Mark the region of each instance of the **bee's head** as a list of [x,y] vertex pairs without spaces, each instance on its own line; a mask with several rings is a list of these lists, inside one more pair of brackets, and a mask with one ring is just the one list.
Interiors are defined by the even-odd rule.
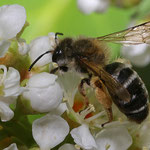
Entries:
[[65,38],[64,40],[60,41],[60,42],[56,47],[53,53],[52,60],[54,62],[58,64],[58,66],[64,66],[68,64],[68,61],[72,59],[72,50],[73,46],[72,48],[73,40],[70,38]]
[[72,48],[73,40],[70,38],[66,38],[59,43],[58,43],[57,39],[57,35],[64,35],[61,33],[56,33],[55,36],[55,41],[57,46],[56,47],[54,51],[47,51],[41,55],[33,62],[29,68],[29,72],[30,71],[36,62],[42,57],[46,54],[50,53],[54,54],[52,56],[52,61],[58,64],[59,67],[67,66],[68,62],[68,61],[72,59]]

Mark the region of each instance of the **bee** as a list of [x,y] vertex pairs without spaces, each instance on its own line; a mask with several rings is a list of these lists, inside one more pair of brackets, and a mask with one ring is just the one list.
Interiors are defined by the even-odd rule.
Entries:
[[145,23],[132,27],[122,31],[99,37],[93,38],[83,38],[75,39],[68,37],[63,39],[58,43],[57,39],[57,35],[64,35],[61,33],[55,33],[56,46],[53,51],[48,51],[39,56],[32,64],[29,69],[30,70],[37,61],[44,55],[48,53],[52,53],[52,61],[58,64],[58,67],[52,70],[51,73],[55,73],[58,69],[64,72],[75,69],[74,70],[79,73],[86,74],[89,76],[82,79],[78,87],[79,91],[84,98],[86,105],[88,105],[88,99],[86,95],[84,84],[91,86],[94,90],[97,99],[107,112],[108,120],[103,125],[112,121],[113,120],[112,103],[113,101],[122,113],[130,120],[140,123],[145,120],[148,115],[149,111],[149,99],[147,90],[143,82],[136,72],[128,65],[124,63],[118,62],[108,63],[108,51],[104,46],[106,42],[110,42],[134,45],[145,43],[150,45],[150,21]]

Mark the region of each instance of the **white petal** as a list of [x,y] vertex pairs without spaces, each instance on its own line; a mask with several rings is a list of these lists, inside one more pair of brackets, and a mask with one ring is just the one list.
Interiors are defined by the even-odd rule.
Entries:
[[9,70],[8,70],[4,84],[6,88],[8,88],[14,85],[15,83],[18,84],[20,80],[20,75],[18,71],[18,70],[15,69],[11,67],[9,67]]
[[69,132],[69,128],[68,124],[64,119],[59,116],[55,115],[51,115],[49,114],[41,118],[34,121],[32,125],[32,130],[33,136],[38,145],[40,146],[41,150],[48,150],[56,146],[62,142],[68,134]]
[[18,150],[17,145],[14,143],[12,144],[8,147],[2,150]]
[[[52,47],[53,45],[51,41],[51,40],[52,39],[47,36],[42,36],[44,37],[39,37],[35,39],[32,41],[31,42],[29,46],[30,46],[29,56],[30,56],[32,62],[38,57],[45,52],[51,50],[55,49]],[[52,61],[52,57],[51,53],[49,53],[45,55],[34,65],[37,66],[42,66],[47,64],[51,62]]]
[[66,73],[59,75],[58,81],[64,92],[64,95],[65,99],[69,100],[69,103],[71,107],[73,106],[74,102],[74,98],[76,91],[77,93],[78,86],[81,81],[81,76],[75,72],[66,72]]
[[29,79],[28,86],[34,88],[45,88],[51,85],[55,84],[56,78],[57,80],[57,75],[51,74],[44,72],[42,73],[36,74],[34,75]]
[[72,129],[71,133],[70,131],[72,137],[73,137],[74,140],[76,144],[77,144],[83,148],[88,149],[97,148],[97,146],[95,140],[91,134],[87,125],[84,124],[76,128]]
[[73,144],[65,144],[61,146],[58,150],[77,150]]
[[22,90],[22,88],[20,86],[20,75],[18,71],[18,70],[15,69],[11,67],[9,67],[9,69],[7,73],[6,78],[4,82],[4,87],[5,97],[8,96],[17,96],[21,94]]
[[95,11],[96,12],[102,12],[106,10],[109,4],[109,1],[107,0],[77,0],[77,3],[79,8],[83,13],[88,14],[89,14]]
[[98,150],[105,150],[107,146],[108,148],[109,146],[109,150],[126,150],[130,147],[132,143],[132,139],[128,132],[128,130],[124,127],[113,127],[115,128],[110,128],[104,129],[100,132],[98,134],[96,138],[96,142],[98,147]]
[[25,42],[21,41],[23,42],[18,42],[18,49],[20,54],[23,55],[27,54],[27,53],[29,50],[29,45],[25,43],[27,42]]
[[56,109],[51,112],[52,113],[56,115],[62,115],[67,109],[66,103],[61,103]]
[[[62,90],[57,82],[54,82],[57,76],[47,73],[41,73],[33,76],[31,78],[32,81],[31,82],[29,78],[29,84],[26,88],[29,90],[25,92],[24,91],[23,95],[25,98],[30,100],[31,101],[31,105],[33,109],[39,112],[48,112],[58,107],[61,102],[63,97],[63,93]],[[40,84],[37,84],[38,82]],[[34,78],[35,76],[35,80]],[[37,88],[36,86],[37,85]]]
[[9,105],[2,101],[1,100],[3,98],[0,97],[0,113],[1,121],[5,122],[8,121],[12,119],[14,115],[14,113],[9,107]]
[[16,104],[16,101],[17,97],[15,96],[3,97],[5,96],[0,96],[0,101],[1,101],[8,105],[12,104]]
[[9,48],[11,43],[10,42],[6,40],[2,40],[1,42],[0,40],[0,57],[4,57],[5,54]]
[[1,86],[6,78],[7,73],[7,69],[5,65],[0,65],[0,69],[3,70],[3,74],[0,74],[0,84]]
[[16,34],[20,32],[25,23],[26,17],[26,13],[24,7],[23,7],[19,5],[16,4],[12,5],[7,5],[0,7],[0,39],[1,39],[5,40],[10,39],[16,36]]
[[123,47],[121,52],[123,56],[124,57],[128,59],[135,65],[141,67],[143,67],[149,64],[150,62],[150,53],[149,46],[146,44],[139,44],[141,45],[126,46]]

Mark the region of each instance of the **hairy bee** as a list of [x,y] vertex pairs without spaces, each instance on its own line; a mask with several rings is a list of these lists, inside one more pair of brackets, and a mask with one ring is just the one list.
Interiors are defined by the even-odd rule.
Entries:
[[65,72],[73,69],[79,73],[88,74],[88,78],[82,79],[78,89],[83,96],[87,105],[88,103],[88,99],[86,95],[84,87],[84,83],[88,84],[95,90],[95,94],[99,102],[102,104],[106,111],[109,119],[107,123],[113,121],[112,106],[112,101],[117,105],[121,112],[123,112],[129,119],[134,121],[140,124],[147,116],[149,111],[148,104],[149,102],[148,93],[144,84],[138,74],[127,65],[123,63],[116,62],[109,64],[108,61],[108,54],[107,50],[104,46],[104,42],[111,42],[127,44],[133,45],[145,43],[150,44],[150,22],[146,22],[137,26],[132,27],[125,30],[104,36],[99,37],[95,38],[79,38],[81,39],[66,38],[57,43],[57,35],[62,33],[56,33],[56,48],[52,51],[48,51],[37,58],[30,67],[29,71],[37,61],[44,55],[48,53],[52,53],[52,60],[58,64],[58,67],[51,71],[51,73],[55,73],[57,70],[61,70]]

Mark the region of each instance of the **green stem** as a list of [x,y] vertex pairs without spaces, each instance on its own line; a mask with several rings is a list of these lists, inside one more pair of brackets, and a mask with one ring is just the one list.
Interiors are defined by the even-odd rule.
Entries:
[[28,124],[27,126],[26,120],[27,120],[26,118],[21,121],[19,120],[15,120],[15,117],[13,120],[6,122],[0,122],[0,124],[3,128],[4,132],[10,136],[17,138],[22,143],[28,147],[30,147],[35,143],[33,138],[32,135],[32,126]]

